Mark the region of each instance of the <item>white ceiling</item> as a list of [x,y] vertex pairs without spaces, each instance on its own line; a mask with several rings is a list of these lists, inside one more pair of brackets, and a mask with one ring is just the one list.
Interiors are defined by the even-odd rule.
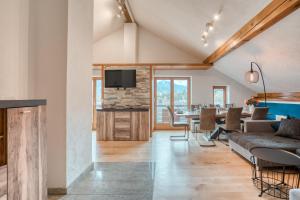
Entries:
[[215,68],[230,77],[258,92],[262,92],[263,88],[261,80],[258,84],[247,84],[244,78],[244,73],[250,69],[250,62],[253,61],[257,62],[261,66],[265,79],[267,91],[272,92],[300,92],[300,42],[299,38],[300,34],[300,8],[294,12],[277,23],[250,41],[227,55],[214,64]]
[[[134,17],[138,24],[173,44],[181,48],[189,53],[198,57],[203,60],[211,53],[244,25],[248,21],[266,6],[272,0],[232,0],[228,1],[222,0],[128,0]],[[223,12],[221,18],[216,24],[214,31],[209,35],[209,45],[205,47],[200,39],[206,23],[212,19],[214,14],[217,12],[223,5]]]
[[[271,0],[207,0],[128,0],[130,4],[133,15],[138,24],[158,36],[190,54],[197,57],[200,61],[203,60],[221,45],[225,41],[268,4]],[[299,54],[300,50],[300,40],[298,39],[300,34],[300,9],[299,9],[237,49],[233,51],[215,63],[214,67],[221,72],[253,90],[261,92],[262,88],[261,82],[255,85],[250,85],[245,82],[244,78],[244,74],[249,68],[250,61],[255,61],[261,65],[265,76],[267,91],[271,92],[285,92],[300,91],[300,58]],[[94,39],[97,40],[113,32],[117,29],[122,27],[123,21],[115,17],[117,11],[116,0],[95,0],[95,22]],[[215,30],[210,34],[208,47],[203,47],[200,37],[205,25],[221,7],[224,2],[223,12],[220,20],[216,25]]]
[[123,20],[117,17],[116,16],[116,15],[118,11],[116,0],[94,0],[94,41],[96,41],[104,37],[117,30],[123,26]]

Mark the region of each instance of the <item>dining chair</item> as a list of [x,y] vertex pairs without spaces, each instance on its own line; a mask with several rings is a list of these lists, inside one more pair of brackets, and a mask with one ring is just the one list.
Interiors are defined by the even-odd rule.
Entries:
[[223,132],[227,133],[232,132],[240,132],[241,130],[241,117],[243,108],[239,107],[237,108],[229,108],[227,113],[226,114],[225,120],[225,124],[218,125],[220,130],[219,129],[220,134],[219,135]]
[[[213,131],[215,130],[216,126],[216,108],[202,108],[200,114],[200,120],[199,131],[200,133],[204,133],[205,134],[204,137],[205,140],[210,141],[209,137],[210,138]],[[213,140],[211,145],[200,145],[203,146],[215,146],[215,142],[214,144]],[[196,135],[198,133],[198,131],[197,131]],[[197,140],[197,136],[196,136],[196,140]]]
[[175,122],[174,118],[174,114],[170,106],[168,106],[167,109],[168,109],[169,117],[170,126],[176,128],[184,128],[184,135],[178,135],[170,136],[170,140],[173,141],[188,141],[189,139],[189,123],[187,122]]
[[253,112],[251,116],[251,120],[265,120],[268,112],[269,110],[269,108],[267,107],[256,107]]

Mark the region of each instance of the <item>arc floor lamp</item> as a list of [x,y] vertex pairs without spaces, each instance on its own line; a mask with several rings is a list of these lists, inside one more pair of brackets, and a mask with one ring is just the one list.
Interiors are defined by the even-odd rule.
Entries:
[[248,82],[249,83],[257,83],[259,80],[259,75],[258,71],[253,70],[253,66],[256,66],[259,70],[262,80],[264,91],[264,99],[265,107],[267,107],[267,103],[266,103],[267,101],[265,85],[264,79],[261,68],[257,63],[253,62],[250,62],[251,66],[250,71],[246,72],[245,77],[245,78]]

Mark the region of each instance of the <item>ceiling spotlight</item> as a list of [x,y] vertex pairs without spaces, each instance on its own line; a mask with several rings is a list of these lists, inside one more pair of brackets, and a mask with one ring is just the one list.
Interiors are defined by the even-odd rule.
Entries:
[[205,37],[208,35],[208,31],[205,30],[203,33],[203,37],[204,35]]
[[214,15],[214,20],[217,21],[220,19],[220,14],[218,13]]
[[124,8],[120,5],[118,5],[118,9],[121,10]]
[[207,27],[209,31],[211,31],[215,28],[214,27],[212,22],[210,22],[206,24],[206,28]]
[[207,47],[208,46],[208,42],[206,41],[204,41],[204,47]]
[[202,42],[203,41],[207,40],[206,39],[206,38],[203,34],[201,37]]
[[119,18],[121,18],[121,14],[118,13],[116,16]]

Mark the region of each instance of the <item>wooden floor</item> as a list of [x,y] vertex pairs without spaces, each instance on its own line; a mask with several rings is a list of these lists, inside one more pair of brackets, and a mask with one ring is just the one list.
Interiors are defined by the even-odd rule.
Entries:
[[259,192],[253,185],[251,179],[251,169],[249,163],[233,152],[228,147],[221,143],[217,143],[217,147],[200,147],[196,141],[192,140],[188,142],[170,142],[169,137],[172,134],[178,134],[178,132],[165,132],[155,132],[152,142],[97,142],[95,158],[96,162],[136,162],[155,161],[156,165],[155,176],[154,191],[153,200],[170,200],[168,199],[177,200],[228,200],[259,200],[274,199],[265,195],[262,197],[258,197]]
[[[93,148],[94,162],[116,162],[116,166],[121,163],[139,162],[143,163],[148,162],[155,162],[153,199],[156,200],[268,200],[275,199],[265,195],[258,197],[259,192],[253,185],[251,179],[251,169],[250,164],[235,153],[230,150],[228,146],[218,142],[216,147],[200,147],[196,141],[192,139],[188,142],[181,141],[179,142],[170,142],[169,135],[180,134],[180,132],[173,132],[162,131],[160,132],[155,132],[152,141],[148,142],[119,142],[115,141],[111,142],[96,142],[94,136]],[[69,195],[62,197],[52,197],[48,199],[74,199]],[[80,199],[98,199],[88,195]]]

